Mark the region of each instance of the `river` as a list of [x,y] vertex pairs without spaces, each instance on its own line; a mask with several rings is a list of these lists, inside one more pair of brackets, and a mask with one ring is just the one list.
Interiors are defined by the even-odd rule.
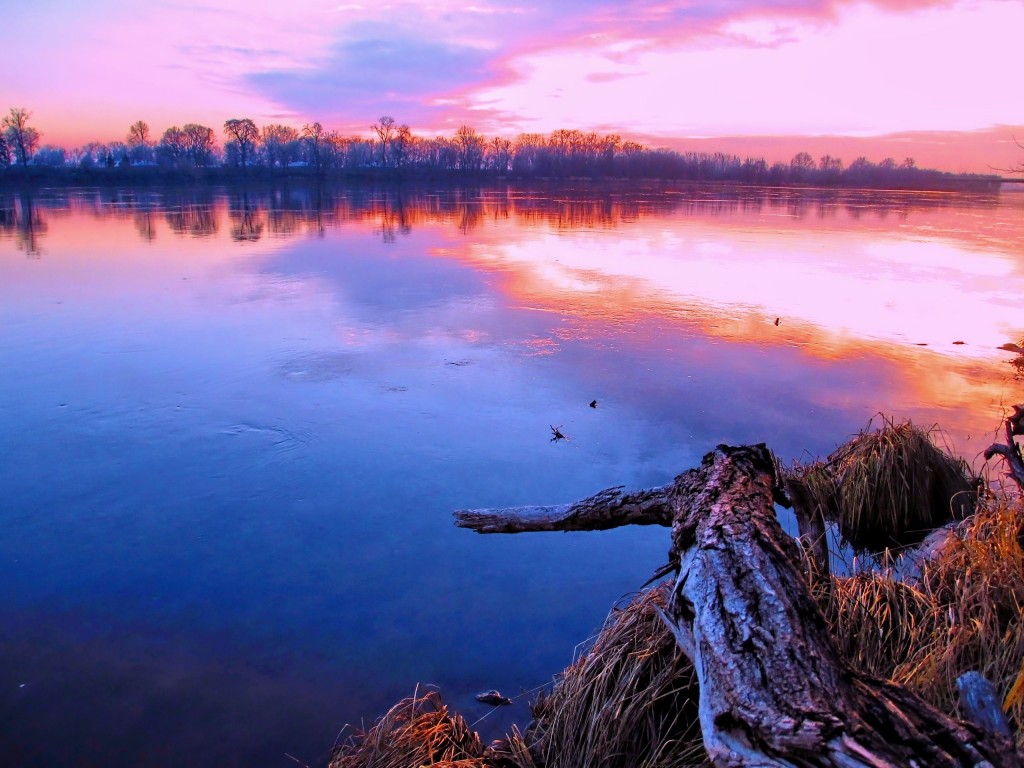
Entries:
[[[321,765],[346,724],[368,723],[419,684],[439,686],[446,701],[491,736],[529,719],[528,692],[551,681],[622,596],[639,587],[664,560],[670,539],[664,529],[484,537],[452,527],[453,509],[571,501],[612,485],[660,486],[719,443],[765,442],[786,462],[823,456],[879,414],[941,427],[946,444],[977,466],[1008,405],[1024,399],[1024,358],[999,346],[1024,343],[1024,196],[580,184],[554,187],[83,189],[0,192],[0,760],[13,765]],[[491,687],[518,698],[492,714],[472,696]]]

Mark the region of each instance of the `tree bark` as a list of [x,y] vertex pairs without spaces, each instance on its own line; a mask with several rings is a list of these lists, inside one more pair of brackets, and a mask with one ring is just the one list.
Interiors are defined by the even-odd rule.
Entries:
[[774,514],[775,464],[768,450],[762,445],[736,448],[722,446],[705,457],[699,472],[674,485],[673,557],[679,564],[679,573],[665,620],[694,664],[700,685],[700,720],[705,746],[715,766],[938,766],[1020,765],[1013,744],[976,726],[950,719],[905,689],[855,672],[838,654],[823,617],[802,576],[796,547],[781,529]]
[[[964,766],[1020,768],[1021,762],[1012,741],[979,726],[950,719],[904,688],[857,673],[840,657],[800,569],[799,551],[775,519],[773,502],[782,495],[774,459],[764,445],[734,448],[722,446],[706,456],[699,468],[681,474],[666,493],[673,514],[671,559],[679,571],[664,619],[684,653],[692,660],[700,685],[699,717],[705,746],[714,766],[733,768],[801,767],[870,768],[894,767],[947,768]],[[586,530],[583,507],[574,512],[545,516],[544,528],[532,527],[517,530]],[[507,523],[480,522],[481,518],[462,512],[458,523],[482,532],[511,530]],[[611,527],[599,493],[586,501],[597,510],[599,527]],[[613,488],[615,500],[632,496]],[[654,495],[659,499],[650,509],[661,510],[660,493]]]

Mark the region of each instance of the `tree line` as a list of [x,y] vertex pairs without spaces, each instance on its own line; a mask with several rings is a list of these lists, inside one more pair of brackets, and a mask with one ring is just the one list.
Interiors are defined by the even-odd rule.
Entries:
[[267,235],[286,236],[306,232],[317,234],[349,222],[371,223],[385,242],[393,242],[421,226],[443,223],[466,233],[495,220],[514,220],[522,224],[572,229],[612,228],[652,216],[680,214],[716,217],[740,213],[773,212],[792,220],[813,217],[817,220],[904,217],[914,211],[956,209],[980,212],[996,204],[994,195],[951,196],[923,193],[884,193],[877,190],[795,187],[777,189],[747,185],[725,185],[709,195],[698,186],[687,190],[658,183],[592,184],[546,190],[540,185],[473,183],[446,185],[413,182],[386,186],[302,179],[286,185],[268,183],[173,185],[169,187],[127,184],[82,186],[35,195],[29,188],[0,188],[0,237],[11,237],[28,256],[41,254],[51,212],[73,210],[100,218],[114,217],[133,221],[139,236],[150,242],[156,238],[160,221],[174,234],[192,237],[212,236],[225,229],[235,241],[256,241]]
[[92,142],[69,151],[53,145],[40,145],[42,133],[28,124],[32,114],[23,108],[12,108],[0,123],[0,168],[36,166],[54,168],[155,168],[170,171],[217,168],[240,169],[310,169],[316,173],[422,177],[440,175],[539,178],[615,178],[720,181],[773,185],[846,186],[934,188],[966,181],[993,181],[996,177],[947,173],[918,167],[912,158],[887,158],[877,163],[860,156],[846,166],[840,158],[827,155],[817,159],[802,151],[787,162],[768,163],[763,157],[745,157],[718,152],[681,152],[664,148],[651,148],[616,135],[561,128],[549,134],[523,133],[513,139],[485,136],[465,124],[451,136],[416,136],[409,126],[384,115],[371,126],[370,136],[345,136],[314,121],[299,128],[273,123],[259,127],[251,118],[233,118],[224,122],[220,136],[213,128],[195,123],[168,127],[157,139],[142,119],[129,126],[125,140],[106,143]]

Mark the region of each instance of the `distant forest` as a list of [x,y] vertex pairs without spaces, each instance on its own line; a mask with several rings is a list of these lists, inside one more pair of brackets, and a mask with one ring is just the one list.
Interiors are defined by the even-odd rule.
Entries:
[[31,112],[13,107],[0,123],[0,180],[134,181],[192,179],[229,180],[245,177],[272,177],[284,175],[395,179],[453,178],[654,179],[832,187],[910,189],[978,188],[997,185],[998,175],[954,174],[917,167],[913,159],[872,161],[860,156],[848,164],[831,154],[817,158],[800,151],[787,163],[715,152],[680,152],[663,148],[650,148],[616,135],[564,129],[547,134],[527,133],[512,139],[484,136],[465,124],[451,136],[416,136],[409,127],[386,115],[373,124],[371,137],[343,136],[314,122],[300,129],[275,123],[260,127],[249,118],[227,120],[222,126],[223,145],[212,127],[191,123],[166,129],[158,140],[143,120],[129,126],[125,140],[106,143],[92,142],[72,150],[41,143],[42,133],[30,124]]

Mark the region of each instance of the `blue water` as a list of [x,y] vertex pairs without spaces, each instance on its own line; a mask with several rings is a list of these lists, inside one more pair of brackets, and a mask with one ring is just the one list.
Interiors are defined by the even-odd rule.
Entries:
[[[709,316],[676,312],[656,290],[598,312],[581,310],[562,287],[546,297],[512,288],[519,266],[481,261],[491,249],[542,230],[557,239],[594,235],[612,253],[634,225],[696,225],[688,206],[660,200],[623,211],[600,199],[578,202],[587,215],[557,215],[544,193],[494,200],[477,192],[336,193],[325,205],[307,191],[109,192],[82,191],[0,195],[0,525],[0,763],[7,765],[287,765],[323,763],[345,724],[368,723],[420,684],[438,685],[448,703],[474,720],[488,713],[472,696],[491,687],[513,696],[551,681],[621,596],[639,587],[664,560],[669,541],[665,529],[627,529],[602,533],[481,536],[452,527],[451,511],[464,508],[573,501],[610,485],[645,486],[664,484],[717,443],[767,441],[785,460],[826,453],[880,410],[904,408],[905,363],[880,351],[822,360],[802,342],[768,343],[757,334],[727,340],[708,333]],[[525,695],[477,725],[489,737],[530,718]],[[734,206],[717,213],[699,212],[741,232],[749,223]],[[981,430],[995,425],[996,403],[985,402],[969,421]],[[1013,224],[1020,210],[989,201],[979,209]],[[951,406],[940,402],[914,405],[937,420]],[[551,442],[552,425],[571,439]]]

